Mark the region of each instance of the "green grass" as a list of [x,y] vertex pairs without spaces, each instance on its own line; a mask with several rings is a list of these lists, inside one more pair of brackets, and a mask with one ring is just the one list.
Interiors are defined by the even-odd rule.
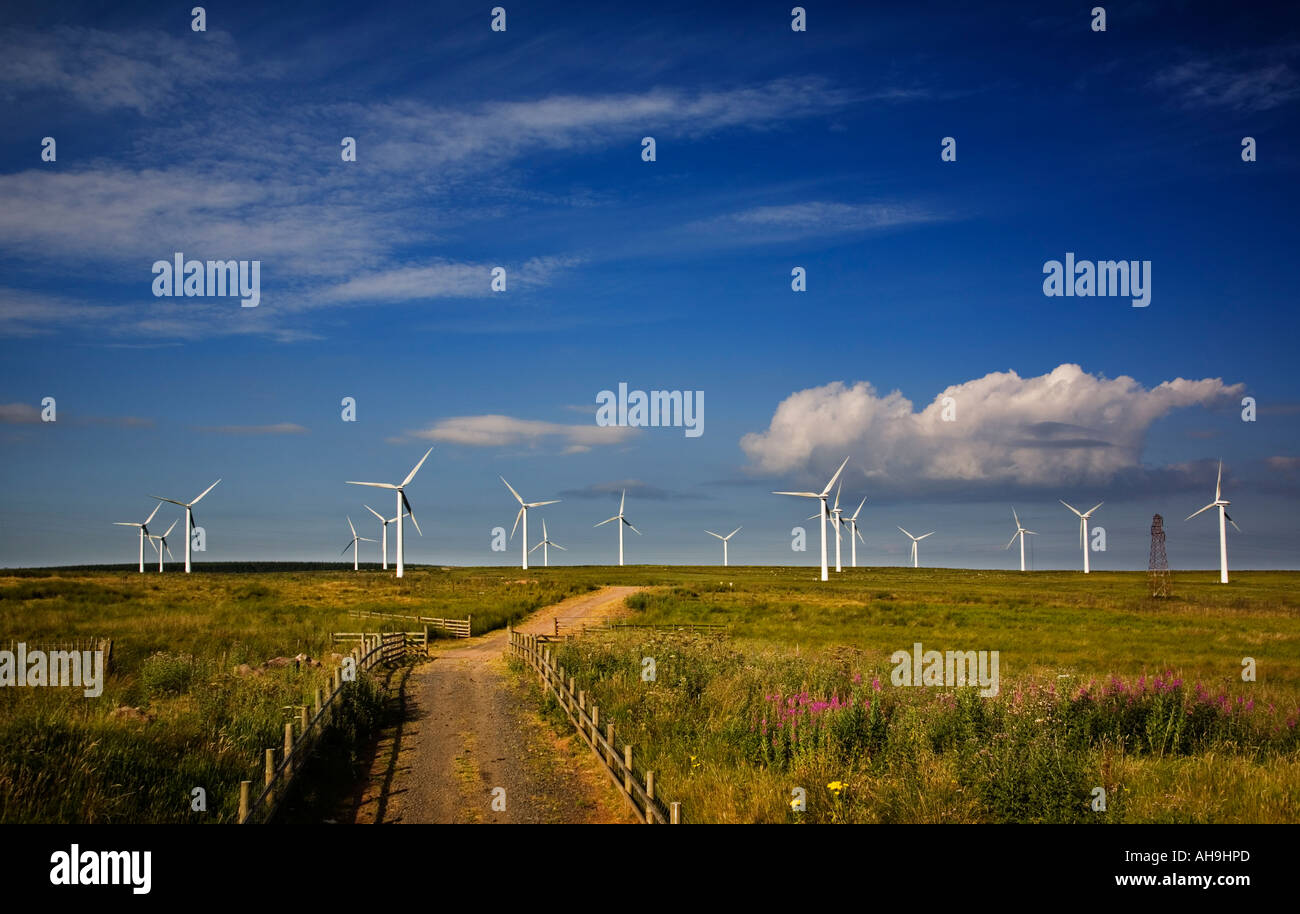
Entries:
[[[29,571],[0,575],[0,641],[40,641],[93,637],[114,639],[113,670],[100,697],[88,700],[76,689],[0,688],[0,822],[228,822],[236,818],[239,780],[261,781],[263,749],[280,745],[289,706],[308,704],[333,667],[330,632],[414,629],[415,624],[348,615],[352,609],[461,618],[472,613],[475,633],[502,626],[540,607],[596,585],[555,576],[543,580],[511,570],[449,571],[414,569],[400,582],[390,574],[339,572],[139,574],[134,571]],[[341,726],[352,748],[373,721],[378,696],[364,692],[344,710]],[[322,666],[260,668],[264,660],[303,653],[322,662]],[[192,788],[203,787],[209,800],[206,814],[190,811]]]
[[[1142,573],[1014,573],[896,568],[847,570],[823,585],[812,568],[626,567],[451,569],[412,567],[400,582],[391,573],[243,564],[160,575],[116,569],[25,570],[0,574],[0,641],[112,637],[116,670],[98,700],[60,689],[0,689],[0,822],[214,822],[234,819],[239,779],[261,780],[261,750],[280,743],[287,706],[305,703],[330,666],[330,631],[403,628],[406,624],[347,615],[353,609],[462,618],[473,614],[475,634],[502,626],[538,608],[610,583],[653,587],[632,599],[639,622],[713,622],[729,626],[725,639],[629,630],[568,644],[563,659],[657,776],[661,795],[683,801],[688,821],[1297,821],[1300,771],[1296,749],[1259,721],[1270,703],[1282,728],[1300,698],[1300,573],[1240,572],[1223,588],[1212,571],[1175,574],[1173,599],[1150,600]],[[762,752],[751,731],[766,694],[847,695],[854,673],[888,682],[890,654],[919,640],[930,650],[999,650],[1002,695],[976,702],[942,689],[894,690],[887,722],[845,718],[808,743]],[[1143,705],[1141,715],[1072,709],[1060,694],[1096,680],[1164,672],[1257,703],[1250,725],[1218,721],[1151,739],[1167,721],[1163,706]],[[376,710],[362,700],[342,744],[355,747]],[[302,653],[326,665],[256,671],[266,659]],[[1101,817],[1085,807],[1093,785],[1107,787],[1109,811]],[[195,785],[208,790],[209,813],[191,813],[188,796]],[[797,817],[787,806],[794,786],[807,790],[809,811]],[[639,680],[643,655],[659,660],[655,684]],[[1250,655],[1258,663],[1258,682],[1241,682],[1241,659]],[[1045,705],[1049,718],[1027,704],[1011,705],[1017,691]]]
[[[1300,573],[1242,572],[1225,588],[1211,572],[1177,575],[1173,599],[1151,600],[1139,573],[1012,573],[894,568],[849,570],[823,585],[804,569],[684,569],[680,584],[631,598],[640,624],[707,622],[728,625],[727,637],[630,629],[572,642],[559,650],[559,661],[586,687],[623,739],[637,745],[666,797],[681,801],[691,821],[1019,822],[1300,821],[1300,759],[1295,730],[1300,700]],[[998,650],[1002,693],[981,699],[968,689],[892,687],[890,655],[918,641],[928,650]],[[798,743],[785,730],[771,747],[776,716],[768,695],[805,706],[819,700],[855,700],[856,710],[801,714]],[[807,811],[797,815],[788,806],[796,786],[807,792]],[[1179,687],[1156,694],[1151,678],[1167,671]],[[1107,791],[1107,811],[1094,813],[1089,802],[1096,786]],[[641,681],[642,657],[656,658],[656,681]],[[1098,698],[1114,675],[1126,680],[1123,692]],[[1255,658],[1257,682],[1241,680],[1244,657]],[[1128,697],[1144,674],[1148,678],[1130,707]],[[1222,692],[1231,706],[1226,712],[1215,701]],[[882,692],[863,691],[878,677]],[[1092,681],[1088,699],[1076,697]]]

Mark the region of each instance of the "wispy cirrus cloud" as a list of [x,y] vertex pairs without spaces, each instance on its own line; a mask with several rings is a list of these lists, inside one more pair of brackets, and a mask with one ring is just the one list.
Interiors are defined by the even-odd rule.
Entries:
[[237,425],[203,426],[196,428],[202,432],[238,436],[296,435],[309,433],[309,429],[299,424],[286,422],[261,425]]
[[1191,59],[1162,68],[1151,78],[1150,87],[1172,94],[1185,108],[1223,108],[1249,112],[1267,111],[1291,102],[1300,96],[1300,75],[1292,65],[1298,49],[1291,47],[1252,53],[1249,57],[1238,55]]
[[905,203],[846,203],[819,201],[761,206],[695,221],[684,227],[687,232],[709,237],[723,244],[757,244],[900,228],[946,220],[950,217],[917,204]]
[[592,484],[581,488],[564,490],[559,493],[560,498],[587,499],[607,499],[611,497],[620,497],[625,491],[631,498],[658,501],[683,500],[707,500],[708,496],[698,493],[677,492],[647,483],[639,479],[630,478]]
[[0,424],[36,424],[41,421],[40,410],[31,404],[19,402],[0,404]]
[[410,433],[410,437],[474,447],[499,447],[525,445],[533,447],[557,443],[564,447],[564,453],[582,453],[599,446],[612,446],[626,443],[638,434],[639,429],[619,426],[573,425],[526,419],[497,414],[454,417],[440,420],[428,428]]

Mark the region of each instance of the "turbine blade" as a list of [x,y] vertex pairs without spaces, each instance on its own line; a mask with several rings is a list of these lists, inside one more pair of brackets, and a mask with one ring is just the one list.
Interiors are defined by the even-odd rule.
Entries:
[[1091,516],[1092,513],[1104,504],[1104,501],[1094,506],[1086,512],[1085,512],[1083,516]]
[[113,525],[117,525],[137,527],[142,527],[145,525],[131,522],[113,522]]
[[368,511],[378,518],[382,523],[386,524],[387,522],[384,517],[368,505],[364,505]]
[[341,551],[341,555],[345,553],[347,550],[353,546],[353,542],[349,540],[349,543],[345,545]]
[[522,498],[504,478],[503,476],[500,476],[501,480],[512,493],[519,503],[523,505],[524,503]]
[[850,458],[846,456],[846,457],[830,480],[822,491],[818,496],[827,496],[839,477]]
[[567,549],[557,543],[551,542],[550,545],[555,548],[559,549],[563,551],[567,551]]
[[210,492],[212,491],[221,480],[219,479],[206,489],[190,503],[191,506],[197,503]]
[[530,508],[539,507],[552,504],[559,503],[560,500],[549,500],[545,501],[533,503],[529,503],[527,506]]
[[396,489],[400,487],[393,484],[369,482],[350,481],[346,481],[346,484],[358,485],[383,488],[388,489]]
[[932,531],[917,537],[917,542],[932,535],[935,533]]
[[861,502],[857,510],[856,509],[851,519],[855,521],[859,514],[867,499],[864,497]]
[[742,529],[742,527],[738,527],[730,533],[726,538],[727,539],[733,536]]
[[623,518],[623,522],[630,528],[639,535],[641,535],[641,532],[625,518]]
[[526,508],[521,507],[517,513],[513,527],[510,536],[510,541],[513,541],[513,536],[519,525],[520,520],[524,515]]
[[910,533],[900,526],[898,526],[898,529],[903,532],[910,538],[915,539]]
[[349,526],[354,537],[356,537],[356,531],[354,526],[351,521],[349,515],[348,520]]
[[1238,532],[1242,532],[1241,530],[1232,518],[1225,512],[1225,518]]
[[402,501],[407,513],[420,536],[422,536],[422,531],[414,514],[410,502],[403,490],[401,494]]
[[819,493],[809,492],[781,491],[776,491],[771,494],[776,494],[802,497],[817,498],[821,497]]
[[625,488],[622,492],[620,503],[620,509],[619,514],[620,516],[624,513],[626,491]]
[[1211,508],[1216,507],[1216,503],[1212,502],[1185,518],[1185,521],[1189,520],[1198,515]]
[[543,541],[530,548],[528,551],[530,554],[540,548],[544,545],[548,545],[544,539]]
[[836,494],[834,504],[834,508],[838,510],[839,506],[840,497],[842,490],[842,479],[836,489]]
[[1015,533],[1004,547],[1004,549],[1009,549],[1011,545],[1015,542],[1016,538],[1020,535],[1020,531],[1019,530]]
[[1221,459],[1219,462],[1218,476],[1216,480],[1216,501],[1220,500],[1221,496],[1222,461]]
[[177,505],[183,507],[189,507],[185,503],[175,500],[167,498],[163,498],[158,496],[149,496],[159,500]]
[[163,535],[164,542],[166,537],[170,535],[173,530],[178,522],[177,520],[174,520],[167,530]]
[[153,520],[154,517],[161,508],[161,502],[159,502],[144,523],[146,525]]
[[174,560],[174,555],[170,552],[170,548],[164,542],[164,548],[166,549],[166,553],[168,557]]
[[1082,516],[1081,512],[1080,512],[1072,506],[1062,500],[1057,499],[1064,505],[1077,515]]
[[598,523],[593,527],[597,527],[620,519],[618,515],[612,517]]
[[715,537],[721,539],[726,539],[720,535],[708,530],[704,530],[707,534]]
[[432,446],[421,459],[407,476],[401,484],[403,487],[411,482],[433,449]]
[[1018,515],[1013,506],[1013,517],[1016,523],[1017,529],[1020,529],[1020,523],[1018,519]]

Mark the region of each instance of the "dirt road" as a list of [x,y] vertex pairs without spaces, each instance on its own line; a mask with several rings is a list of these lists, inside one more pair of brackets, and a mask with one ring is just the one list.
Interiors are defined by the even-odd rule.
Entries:
[[[507,636],[504,630],[435,649],[434,657],[404,676],[396,692],[401,722],[382,735],[374,755],[369,781],[340,813],[339,820],[360,823],[576,823],[632,821],[631,816],[584,743],[573,733],[561,737],[528,705],[527,688],[518,686],[505,667]],[[562,629],[604,619],[623,610],[624,599],[640,587],[610,587],[539,610],[516,628],[529,633],[551,633],[557,616]]]

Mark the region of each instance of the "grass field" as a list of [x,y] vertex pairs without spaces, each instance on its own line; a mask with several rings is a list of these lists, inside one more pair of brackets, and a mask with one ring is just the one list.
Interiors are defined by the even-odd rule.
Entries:
[[[681,570],[684,584],[633,598],[640,624],[710,622],[728,625],[726,637],[632,629],[567,644],[558,660],[587,685],[603,713],[656,771],[663,796],[681,801],[692,821],[1013,822],[1300,821],[1300,574],[1245,571],[1223,588],[1211,572],[1179,575],[1172,599],[1151,600],[1143,573],[1013,573],[895,568],[849,570],[823,585],[805,570],[734,568]],[[997,697],[979,698],[975,689],[895,687],[890,655],[920,642],[926,650],[999,651],[1001,688]],[[1256,682],[1242,681],[1243,658],[1255,659]],[[656,659],[655,681],[641,677],[645,657]],[[1097,786],[1105,789],[1106,812],[1091,808]],[[792,809],[795,787],[804,790],[806,810]]]
[[[642,584],[654,589],[633,598],[636,620],[648,624],[711,622],[728,626],[722,637],[628,629],[569,643],[562,657],[658,775],[661,795],[682,801],[691,821],[1297,821],[1300,769],[1294,726],[1300,698],[1300,573],[1240,572],[1223,588],[1212,571],[1176,574],[1173,599],[1151,600],[1141,573],[1014,573],[896,568],[847,570],[823,585],[812,568],[625,567],[446,569],[411,567],[402,582],[382,572],[239,565],[187,575],[96,569],[9,572],[0,576],[0,641],[113,637],[115,672],[98,700],[62,689],[0,689],[0,822],[212,822],[233,820],[239,779],[260,777],[261,750],[279,742],[288,705],[302,704],[329,667],[260,666],[274,657],[327,658],[329,632],[359,628],[353,609],[458,617],[473,613],[476,634],[603,584]],[[997,697],[980,699],[968,689],[894,687],[889,656],[918,642],[927,649],[999,651],[1001,687]],[[358,737],[370,724],[377,704],[360,701],[349,719]],[[193,786],[208,790],[208,813],[189,811]],[[1107,791],[1108,811],[1094,814],[1088,803],[1097,785]],[[641,681],[642,657],[656,658],[656,681]],[[806,812],[789,808],[795,786],[807,792]],[[1244,657],[1255,658],[1257,681],[1241,681]]]

